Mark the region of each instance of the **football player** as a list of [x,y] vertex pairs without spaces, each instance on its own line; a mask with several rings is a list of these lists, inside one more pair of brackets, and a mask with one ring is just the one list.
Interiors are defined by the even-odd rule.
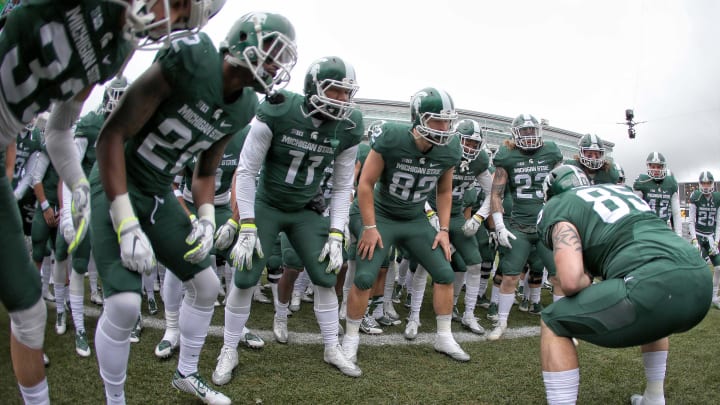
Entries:
[[[254,114],[258,101],[255,91],[271,93],[274,86],[285,83],[296,60],[294,27],[284,16],[271,13],[248,13],[232,26],[218,51],[205,33],[173,40],[172,45],[159,52],[154,63],[131,85],[101,131],[97,143],[98,169],[91,173],[93,216],[91,224],[93,253],[103,284],[105,299],[104,311],[98,322],[95,340],[96,351],[108,402],[124,402],[124,384],[130,346],[128,338],[140,312],[141,273],[149,273],[156,264],[155,256],[183,282],[186,292],[179,313],[180,346],[178,366],[171,381],[175,388],[199,397],[204,403],[229,405],[230,399],[207,385],[198,372],[199,355],[205,340],[220,286],[208,256],[212,248],[215,229],[214,188],[216,171],[224,150],[234,134],[246,126]],[[198,208],[198,220],[194,225],[181,208],[172,188],[173,179],[193,157],[197,157],[193,179],[193,200]]]
[[[642,395],[631,395],[630,402],[634,405],[665,404],[664,382],[669,346],[668,335],[690,330],[704,318],[709,308],[712,290],[706,264],[688,243],[674,234],[646,203],[623,186],[609,184],[590,186],[587,178],[577,167],[561,166],[550,173],[543,184],[547,202],[539,218],[538,235],[544,245],[552,250],[557,269],[556,280],[566,296],[545,309],[541,316],[541,362],[548,403],[576,403],[580,377],[577,352],[571,336],[600,346],[613,348],[640,346],[645,370],[646,388]],[[597,276],[603,281],[592,283]]]
[[651,152],[646,159],[647,174],[640,174],[634,181],[632,188],[637,195],[646,201],[659,218],[665,221],[670,221],[670,225],[675,231],[678,236],[682,236],[682,219],[680,209],[680,202],[678,188],[678,184],[672,173],[668,170],[665,157],[660,152]]
[[702,257],[708,257],[714,268],[712,305],[720,310],[720,297],[718,297],[718,290],[720,282],[720,254],[718,250],[718,243],[720,239],[720,192],[714,191],[714,176],[708,171],[702,171],[699,177],[698,188],[691,195],[688,201],[689,205],[689,231],[691,242],[701,253]]
[[619,173],[614,164],[605,159],[605,146],[601,138],[593,134],[585,134],[578,140],[579,155],[575,155],[573,159],[566,160],[563,164],[572,165],[581,168],[592,184],[617,184],[619,181]]
[[[476,334],[484,334],[485,330],[478,322],[474,313],[480,285],[482,260],[475,236],[485,218],[489,215],[490,199],[485,198],[479,209],[466,219],[463,210],[463,198],[466,191],[476,183],[483,191],[485,196],[489,196],[492,183],[492,175],[489,170],[490,159],[484,148],[483,132],[479,123],[471,119],[464,119],[458,122],[455,129],[459,136],[462,146],[462,158],[453,175],[452,202],[449,231],[450,241],[456,249],[451,262],[455,271],[454,294],[454,312],[457,312],[456,304],[464,282],[466,284],[465,303],[465,311],[460,321],[463,326]],[[434,228],[438,226],[436,194],[430,193],[426,206],[426,214]],[[424,291],[418,291],[413,296],[422,300]],[[460,261],[463,266],[457,266]]]
[[[553,168],[562,163],[562,155],[555,142],[543,140],[541,123],[530,114],[521,114],[512,121],[511,128],[513,139],[500,146],[493,160],[496,169],[491,197],[491,207],[494,226],[500,248],[500,259],[496,279],[502,274],[499,295],[497,325],[487,336],[488,340],[499,340],[505,332],[510,311],[515,300],[515,292],[520,275],[532,250],[536,251],[550,274],[554,275],[551,252],[539,243],[536,231],[537,216],[541,209],[544,201],[542,181]],[[540,302],[542,275],[531,272],[528,281],[532,306],[529,312],[538,315],[542,309]],[[506,187],[509,189],[512,206],[508,224],[503,223],[503,198]]]
[[[183,30],[201,27],[222,5],[225,0],[168,0],[158,1],[136,0],[77,0],[73,1],[31,1],[15,8],[1,20],[0,45],[0,149],[2,155],[25,125],[36,115],[49,109],[54,104],[47,126],[47,150],[62,179],[72,186],[73,221],[77,231],[73,249],[86,234],[90,212],[90,188],[82,170],[72,138],[72,126],[79,117],[83,102],[89,95],[94,85],[105,81],[118,73],[127,62],[136,46],[149,45],[168,36],[172,30]],[[10,314],[12,328],[11,357],[22,395],[27,403],[47,401],[48,391],[42,361],[43,332],[47,315],[45,306],[40,300],[41,289],[38,275],[24,244],[19,213],[9,185],[9,180],[4,171],[0,179],[0,205],[6,214],[0,219],[2,252],[8,259],[0,275],[0,299]]]
[[[362,113],[354,107],[353,98],[358,88],[354,67],[336,55],[315,60],[307,70],[304,82],[304,95],[283,91],[265,100],[260,106],[242,150],[236,176],[236,195],[241,224],[238,239],[231,253],[236,269],[234,280],[235,286],[228,295],[225,310],[224,342],[213,377],[215,384],[229,383],[233,370],[238,364],[238,337],[249,316],[253,292],[267,261],[262,248],[270,249],[281,231],[285,232],[288,240],[295,249],[315,287],[314,309],[324,342],[324,361],[336,367],[344,374],[355,377],[361,374],[360,369],[346,358],[338,341],[338,302],[334,289],[337,274],[343,263],[343,231],[348,214],[357,146],[363,135]],[[325,208],[315,202],[325,169],[332,163],[334,179],[329,217],[321,216]],[[278,302],[285,312],[289,302]],[[256,187],[255,177],[263,167]]]
[[[359,343],[360,324],[381,265],[387,258],[392,246],[402,248],[428,270],[434,281],[433,300],[438,323],[434,349],[459,361],[467,361],[471,358],[456,342],[451,331],[451,320],[454,274],[449,262],[451,253],[449,240],[450,210],[452,203],[452,183],[454,168],[460,163],[462,148],[453,128],[457,115],[451,98],[447,92],[429,86],[415,93],[410,102],[411,124],[386,122],[372,134],[371,149],[366,159],[358,185],[358,204],[353,206],[350,219],[350,230],[357,238],[357,266],[353,284],[348,297],[345,334],[343,341],[343,348],[348,358],[356,362]],[[431,226],[424,212],[424,205],[429,193],[437,191],[437,213],[439,220],[438,231]]]

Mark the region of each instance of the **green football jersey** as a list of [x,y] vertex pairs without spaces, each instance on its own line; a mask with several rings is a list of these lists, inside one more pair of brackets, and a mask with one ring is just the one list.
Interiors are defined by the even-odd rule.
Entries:
[[424,205],[430,194],[434,194],[438,180],[447,170],[460,164],[462,153],[459,137],[453,136],[449,144],[442,146],[434,146],[428,151],[424,153],[418,150],[413,136],[411,124],[385,122],[372,144],[372,149],[381,155],[384,161],[384,168],[374,190],[374,203],[376,211],[386,217],[401,220],[415,219],[420,216],[424,217]]
[[664,221],[658,219],[648,205],[631,191],[625,187],[617,185],[599,185],[576,188],[552,197],[546,204],[538,219],[538,235],[548,248],[553,249],[551,231],[554,224],[564,221],[572,223],[577,229],[581,240],[584,266],[592,275],[606,278],[622,278],[630,271],[659,257],[673,257],[691,262],[697,258],[697,250],[673,232]]
[[550,171],[558,164],[562,162],[563,158],[558,146],[553,141],[544,141],[543,146],[535,151],[526,152],[516,147],[511,148],[504,144],[500,146],[494,158],[493,163],[495,167],[501,167],[506,170],[508,177],[506,188],[510,189],[513,205],[510,214],[512,220],[521,225],[532,226],[536,224],[537,216],[544,202],[544,196],[542,186],[543,181]]
[[359,110],[354,110],[348,119],[339,121],[331,120],[324,121],[316,128],[314,119],[305,115],[305,101],[303,95],[282,90],[284,100],[276,105],[265,101],[258,108],[257,119],[267,124],[273,134],[259,179],[257,197],[277,208],[288,211],[298,211],[317,195],[325,170],[340,153],[360,143],[364,132],[362,114]]
[[619,174],[615,166],[615,165],[606,162],[604,166],[597,170],[590,170],[576,159],[568,159],[563,162],[563,164],[577,167],[583,170],[592,185],[599,184],[617,184],[619,178]]
[[[489,166],[489,157],[485,151],[481,151],[479,155],[476,159],[469,161],[462,159],[460,163],[455,169],[453,175],[453,182],[451,215],[456,215],[461,213],[463,209],[463,197],[466,191],[471,188],[474,184],[478,175],[487,170]],[[436,210],[436,193],[430,193],[428,196],[428,204]]]
[[41,150],[41,141],[39,131],[33,131],[23,130],[16,139],[16,154],[13,179],[12,180],[12,185],[14,189],[18,182],[25,173],[25,166],[27,161],[32,154],[33,153]]
[[[215,196],[225,196],[230,190],[237,166],[241,150],[250,128],[250,125],[246,125],[241,131],[235,134],[226,146],[223,156],[216,171],[215,182]],[[192,178],[196,162],[198,157],[194,157],[187,165],[184,171],[183,184],[183,194],[191,197],[192,183]]]
[[95,147],[99,133],[105,121],[106,115],[95,111],[91,111],[80,119],[76,125],[75,132],[75,138],[85,138],[87,141],[87,147],[81,163],[86,176],[88,176],[96,160],[96,151]]
[[696,209],[695,228],[697,233],[708,236],[709,235],[714,235],[717,215],[720,208],[720,192],[714,192],[706,197],[700,190],[694,190],[689,199],[690,204],[694,204]]
[[146,192],[163,193],[169,189],[174,178],[194,156],[207,149],[214,143],[228,135],[236,133],[246,126],[255,113],[258,101],[257,96],[251,88],[247,87],[235,101],[226,104],[223,95],[222,66],[223,56],[215,47],[206,33],[175,39],[169,48],[161,50],[156,58],[173,90],[172,96],[162,102],[138,135],[127,141],[125,145],[126,170],[130,179]]
[[672,214],[671,199],[672,195],[678,192],[678,184],[674,177],[669,172],[663,180],[654,180],[646,174],[640,174],[633,184],[633,190],[642,192],[643,198],[661,220],[668,221]]
[[0,33],[0,79],[3,96],[9,110],[20,122],[27,123],[38,113],[48,110],[52,102],[68,100],[90,85],[104,82],[115,75],[133,51],[133,45],[124,38],[119,22],[127,11],[124,6],[103,0],[26,0],[8,16],[5,26]]

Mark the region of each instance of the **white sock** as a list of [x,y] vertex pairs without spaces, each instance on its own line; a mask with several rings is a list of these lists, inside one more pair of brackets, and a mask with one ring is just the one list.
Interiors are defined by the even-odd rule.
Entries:
[[502,324],[507,325],[507,320],[509,316],[510,311],[514,302],[515,297],[514,293],[507,294],[499,293],[498,314],[498,323]]
[[466,285],[465,302],[465,314],[468,318],[474,316],[474,311],[477,303],[479,288],[481,277],[481,265],[479,264],[467,266],[466,280],[465,285]]
[[177,370],[184,376],[196,373],[198,369],[199,356],[205,341],[213,313],[213,307],[207,308],[200,308],[193,306],[187,298],[180,307],[179,326],[181,338],[180,343],[179,358]]
[[176,345],[178,342],[180,334],[179,325],[179,311],[168,311],[167,308],[164,312],[165,322],[166,320],[166,326],[164,334],[162,340],[167,340]]
[[398,283],[399,283],[404,287],[406,286],[407,274],[410,272],[408,271],[409,265],[409,260],[403,258],[400,262],[397,267],[398,274],[397,279],[398,277]]
[[499,286],[498,286],[493,283],[493,285],[491,291],[491,303],[495,303],[497,304],[499,302],[499,298],[500,290]]
[[542,371],[546,391],[547,401],[549,405],[574,405],[577,400],[580,379],[579,368],[571,370],[555,372]]
[[53,261],[51,256],[47,256],[43,258],[41,267],[42,290],[45,294],[49,289],[49,286],[52,273],[53,265]]
[[457,306],[458,299],[465,281],[465,273],[459,272],[454,272],[453,293],[453,306]]
[[242,331],[249,317],[251,307],[254,285],[250,289],[231,288],[231,292],[227,297],[225,308],[224,345],[236,349],[242,336]]
[[427,282],[427,271],[420,265],[418,265],[412,280],[412,290],[410,314],[410,319],[418,321],[425,290]]
[[334,287],[324,287],[314,286],[315,294],[313,307],[321,333],[324,345],[333,347],[338,345],[338,328],[339,324],[337,295],[336,297]]
[[529,298],[531,303],[535,304],[540,303],[541,293],[541,287],[526,287],[527,290],[529,290]]
[[161,290],[162,297],[166,313],[167,312],[179,313],[183,295],[183,285],[181,280],[171,271],[166,271],[165,273],[163,286]]
[[70,277],[70,284],[69,288],[70,296],[70,304],[74,325],[77,332],[83,331],[85,330],[84,323],[84,304],[83,300],[84,296],[84,276],[73,270],[71,270]]
[[30,387],[25,387],[19,384],[18,385],[23,398],[23,402],[27,405],[50,405],[49,396],[49,391],[46,377],[43,380],[34,386]]
[[440,335],[440,334],[447,335],[451,334],[451,322],[452,316],[449,314],[445,315],[437,315],[436,320],[437,334]]
[[362,319],[352,319],[348,317],[346,319],[345,338],[351,337],[349,338],[355,337],[359,339],[359,329]]
[[397,263],[393,260],[391,260],[388,269],[385,281],[384,289],[383,294],[383,302],[391,302],[394,289],[396,275],[397,273]]
[[98,273],[95,264],[94,260],[90,254],[88,265],[88,271],[87,271],[89,282],[91,294],[95,294],[98,293]]
[[713,278],[713,287],[712,292],[713,302],[716,302],[719,298],[718,299],[718,294],[720,287],[720,266],[716,266],[714,267]]
[[289,309],[288,311],[289,304],[288,302],[284,303],[279,303],[278,301],[278,305],[276,307],[275,317],[280,320],[287,320]]
[[658,351],[654,352],[646,352],[642,354],[643,361],[647,383],[645,388],[644,397],[653,400],[655,404],[662,400],[664,404],[664,382],[666,371],[666,366],[668,354],[668,351]]

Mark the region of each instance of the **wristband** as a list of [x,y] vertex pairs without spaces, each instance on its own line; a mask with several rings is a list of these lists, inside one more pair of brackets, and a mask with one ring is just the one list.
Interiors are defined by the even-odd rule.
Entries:
[[362,227],[363,230],[376,229],[377,227],[377,225],[367,225]]
[[255,224],[253,223],[243,223],[240,225],[240,229],[257,229]]
[[50,205],[47,200],[45,200],[41,202],[40,205],[43,212],[49,209],[50,207]]
[[438,230],[440,232],[448,232],[449,234],[449,227],[446,227],[440,226]]

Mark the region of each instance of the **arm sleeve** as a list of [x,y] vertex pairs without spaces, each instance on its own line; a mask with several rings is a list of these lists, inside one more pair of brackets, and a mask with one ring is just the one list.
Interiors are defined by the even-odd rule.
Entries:
[[344,224],[348,221],[350,202],[350,195],[353,188],[353,182],[355,162],[358,146],[356,145],[347,149],[341,153],[335,158],[333,170],[333,182],[332,195],[330,205],[330,210],[331,216],[330,227],[335,229],[344,230]]
[[31,180],[29,185],[34,186],[42,181],[49,166],[50,162],[49,158],[46,153],[39,152],[35,152],[33,155],[37,156],[32,166],[29,160],[28,165],[26,176],[30,176]]
[[256,178],[270,146],[273,135],[271,130],[266,123],[254,118],[251,122],[251,128],[248,134],[242,149],[238,164],[238,168],[236,172],[236,199],[240,218],[255,218],[254,207],[256,188]]
[[74,135],[72,130],[72,126],[79,118],[83,103],[73,100],[69,101],[57,103],[54,106],[47,123],[45,135],[48,154],[53,161],[53,165],[57,171],[61,179],[74,187],[80,180],[85,178],[80,162],[76,145],[73,141]]
[[715,235],[716,242],[720,236],[720,208],[718,208],[715,222],[716,226],[714,235]]
[[675,229],[675,233],[679,236],[682,236],[682,223],[683,219],[680,213],[679,193],[675,192],[671,198],[671,208],[672,212],[673,224]]
[[478,184],[484,192],[485,197],[480,207],[475,214],[479,215],[483,218],[487,218],[490,214],[490,198],[493,179],[492,175],[488,170],[487,169],[477,177],[477,182]]
[[696,231],[695,226],[697,211],[696,205],[694,203],[690,203],[689,206],[688,214],[689,222],[688,220],[689,230],[689,235],[691,240],[696,239]]
[[88,146],[88,139],[84,137],[78,137],[74,138],[75,143],[78,153],[79,158],[81,161],[84,157]]

